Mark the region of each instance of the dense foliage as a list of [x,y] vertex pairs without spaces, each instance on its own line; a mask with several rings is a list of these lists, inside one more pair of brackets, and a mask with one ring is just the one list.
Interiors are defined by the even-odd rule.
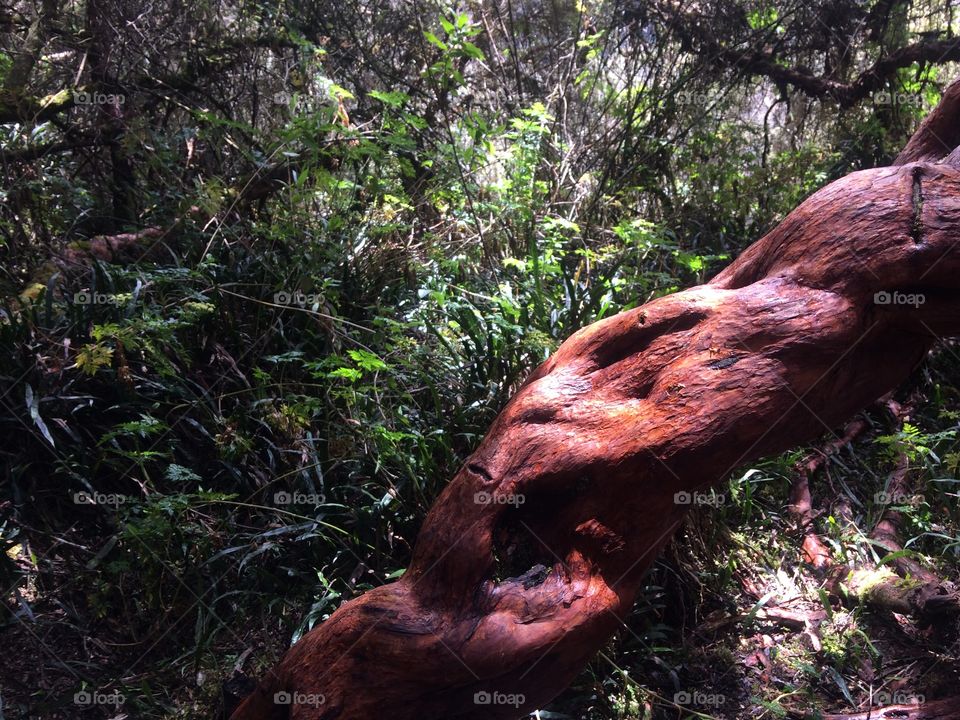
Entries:
[[[0,572],[10,653],[2,665],[0,717],[75,717],[74,692],[122,690],[130,717],[209,717],[235,664],[252,672],[350,597],[401,574],[427,508],[518,384],[574,330],[602,317],[707,279],[817,188],[847,172],[888,163],[955,73],[957,23],[951,3],[874,0],[541,3],[307,2],[15,2],[0,11],[0,297]],[[572,717],[641,717],[673,708],[674,693],[711,671],[732,704],[709,713],[737,718],[732,698],[773,717],[812,700],[852,706],[870,684],[861,670],[877,651],[864,631],[838,624],[822,673],[799,653],[790,681],[749,686],[708,667],[732,658],[736,644],[682,651],[686,631],[714,610],[735,608],[743,581],[765,573],[798,585],[796,548],[781,516],[794,455],[736,472],[722,509],[700,512],[651,578],[649,597],[620,637],[552,711]],[[885,475],[904,451],[922,484],[908,506],[913,550],[955,569],[960,535],[954,497],[960,461],[955,349],[945,344],[910,388],[924,399],[903,428],[871,415],[877,432],[831,470],[835,492],[851,506],[852,527],[828,511],[816,522],[840,556],[870,556],[871,544],[857,528],[876,516]]]

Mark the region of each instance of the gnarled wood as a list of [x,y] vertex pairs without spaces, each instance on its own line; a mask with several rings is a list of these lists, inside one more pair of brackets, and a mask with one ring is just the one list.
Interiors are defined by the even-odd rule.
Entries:
[[[684,514],[688,495],[723,480],[734,467],[751,459],[778,453],[830,430],[905,380],[939,335],[960,332],[960,252],[960,173],[951,165],[932,162],[950,150],[917,139],[909,156],[922,162],[853,173],[814,194],[710,283],[668,296],[581,329],[535,371],[495,421],[484,440],[436,501],[422,527],[411,566],[402,579],[352,600],[295,645],[232,717],[236,720],[276,718],[357,720],[387,711],[392,718],[514,718],[549,701],[570,682],[629,612],[645,572]],[[293,705],[275,703],[276,692],[294,692]],[[918,133],[935,132],[942,124],[935,115]],[[952,101],[942,111],[956,124]]]

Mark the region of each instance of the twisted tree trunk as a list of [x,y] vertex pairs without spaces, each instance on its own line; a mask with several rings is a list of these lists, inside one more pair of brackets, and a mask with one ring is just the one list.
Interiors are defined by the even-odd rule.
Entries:
[[960,83],[954,83],[893,166],[854,173],[817,192],[712,281],[596,323],[574,334],[532,375],[499,416],[480,445],[436,501],[422,527],[411,566],[402,579],[352,600],[296,644],[233,715],[234,720],[278,718],[358,720],[386,710],[392,718],[515,718],[552,700],[577,674],[628,614],[645,572],[684,515],[689,495],[722,481],[736,465],[815,439],[903,382],[940,335],[960,332],[960,168],[953,151],[960,142]]

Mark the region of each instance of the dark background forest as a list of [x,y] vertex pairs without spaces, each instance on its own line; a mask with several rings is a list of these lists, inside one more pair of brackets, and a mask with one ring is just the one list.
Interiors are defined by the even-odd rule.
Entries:
[[[519,0],[462,3],[347,0],[284,3],[147,0],[12,1],[0,7],[0,217],[0,718],[214,718],[295,640],[349,599],[402,574],[426,511],[522,380],[578,327],[711,277],[815,190],[852,171],[889,164],[958,71],[960,18],[950,0],[587,0],[569,3]],[[943,341],[905,387],[860,416],[854,429],[824,429],[824,443],[741,468],[690,516],[650,575],[644,596],[622,630],[568,691],[538,714],[545,719],[806,717],[955,694],[960,657],[956,620],[932,624],[865,602],[836,603],[825,593],[825,571],[805,561],[803,539],[815,532],[838,565],[890,572],[875,527],[894,509],[901,557],[949,581],[960,566],[960,347]],[[797,512],[796,482],[809,474],[813,508]]]

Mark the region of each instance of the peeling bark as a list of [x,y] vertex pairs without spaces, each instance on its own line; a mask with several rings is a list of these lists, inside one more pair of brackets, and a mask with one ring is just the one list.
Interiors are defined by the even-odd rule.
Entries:
[[[952,150],[926,137],[915,137],[907,147],[908,164],[853,173],[817,192],[712,281],[590,325],[573,335],[530,377],[497,418],[481,444],[436,501],[423,524],[410,568],[401,579],[344,604],[330,619],[300,639],[234,714],[234,720],[277,718],[359,720],[387,710],[392,718],[515,718],[550,701],[575,677],[630,611],[645,572],[685,514],[687,495],[722,481],[738,465],[812,440],[901,384],[939,336],[960,332],[960,252],[960,171],[935,161]],[[917,135],[933,134],[943,121],[960,126],[953,102],[960,88],[957,84]]]

